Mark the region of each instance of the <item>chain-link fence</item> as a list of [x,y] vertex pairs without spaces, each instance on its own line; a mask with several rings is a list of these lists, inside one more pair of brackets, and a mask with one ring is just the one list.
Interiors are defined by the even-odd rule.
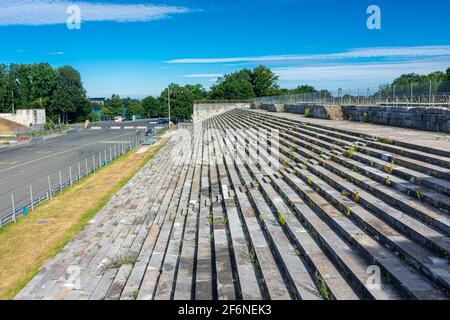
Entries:
[[11,222],[15,222],[18,217],[27,215],[32,211],[41,203],[50,199],[75,183],[90,175],[117,158],[133,149],[143,141],[137,136],[132,139],[115,143],[108,148],[98,152],[88,155],[83,160],[77,159],[69,162],[66,167],[47,175],[43,176],[29,184],[22,186],[4,194],[0,194],[0,228]]
[[412,83],[405,85],[388,85],[377,88],[365,87],[367,88],[346,89],[324,90],[309,93],[297,94],[289,94],[277,96],[264,97],[260,97],[253,100],[254,103],[263,104],[273,104],[271,103],[284,104],[313,103],[320,104],[359,105],[407,106],[434,107],[450,107],[450,81],[441,81],[443,82]]

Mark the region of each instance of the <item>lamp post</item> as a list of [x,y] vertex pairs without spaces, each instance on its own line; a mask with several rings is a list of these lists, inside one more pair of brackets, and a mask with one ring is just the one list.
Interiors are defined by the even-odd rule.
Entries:
[[14,114],[15,113],[14,108],[14,91],[12,88],[11,92],[12,100],[12,114]]
[[170,95],[170,89],[171,85],[169,83],[168,90],[168,111],[169,125],[168,123],[169,127],[169,131],[171,128],[171,112]]
[[[15,111],[14,98],[14,87],[11,88],[12,104],[12,112],[14,115]],[[16,84],[19,85],[20,85],[20,80],[16,78],[15,81]]]

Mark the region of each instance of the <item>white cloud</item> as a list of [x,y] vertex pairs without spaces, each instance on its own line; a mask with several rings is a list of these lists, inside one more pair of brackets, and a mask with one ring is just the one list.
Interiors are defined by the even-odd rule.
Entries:
[[450,46],[418,46],[414,47],[397,47],[375,48],[369,48],[355,49],[345,52],[326,54],[290,55],[279,55],[267,56],[245,57],[217,58],[194,58],[178,59],[166,61],[167,63],[182,64],[191,64],[195,63],[202,64],[225,63],[232,63],[245,62],[252,63],[293,61],[316,60],[333,60],[355,58],[371,58],[394,57],[425,57],[446,56],[450,56]]
[[188,78],[213,78],[211,77],[217,78],[223,76],[223,74],[189,74],[187,75],[183,75],[183,77]]
[[57,51],[59,52],[52,52],[48,54],[50,55],[64,55],[65,53],[61,51]]
[[297,83],[302,82],[315,85],[316,84],[322,87],[338,87],[342,86],[351,87],[357,87],[367,85],[376,85],[389,82],[402,74],[409,73],[415,73],[424,74],[439,70],[444,70],[450,66],[450,57],[436,59],[428,59],[402,62],[362,63],[347,63],[328,65],[319,65],[315,66],[274,68],[272,69],[279,77],[280,81]]
[[6,0],[0,3],[0,26],[15,25],[41,25],[64,24],[69,16],[66,9],[71,5],[78,5],[81,10],[81,17],[82,21],[105,21],[128,22],[140,22],[168,18],[170,15],[190,12],[189,8],[173,6],[144,4],[113,4],[107,3],[71,2],[64,0]]

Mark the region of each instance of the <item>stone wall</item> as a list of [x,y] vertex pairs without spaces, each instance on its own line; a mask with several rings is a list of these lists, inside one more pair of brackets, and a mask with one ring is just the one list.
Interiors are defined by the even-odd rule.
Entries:
[[193,109],[193,119],[192,117],[194,123],[203,121],[207,119],[225,112],[231,110],[238,108],[242,108],[249,109],[251,104],[252,103],[195,103]]
[[346,120],[358,121],[389,125],[399,127],[403,127],[430,131],[445,132],[450,133],[450,109],[446,108],[405,107],[381,106],[342,106],[343,115]]
[[43,126],[46,122],[46,113],[44,109],[18,109],[15,114],[9,113],[4,113],[0,114],[0,118],[3,118],[23,125],[30,128],[30,123],[34,127]]
[[263,110],[266,110],[270,112],[285,112],[285,105],[283,104],[261,104],[260,108]]
[[300,114],[305,115],[305,110],[309,108],[309,116],[315,118],[338,120],[342,119],[354,121],[388,125],[397,127],[401,127],[431,131],[450,133],[450,108],[405,107],[383,106],[347,106],[329,105],[299,104],[291,105],[287,104],[283,107],[285,112]]
[[294,113],[305,115],[307,108],[308,110],[308,116],[315,118],[335,120],[339,120],[343,119],[343,116],[341,107],[336,105],[325,105],[307,104],[303,104],[291,105],[285,104],[285,112]]

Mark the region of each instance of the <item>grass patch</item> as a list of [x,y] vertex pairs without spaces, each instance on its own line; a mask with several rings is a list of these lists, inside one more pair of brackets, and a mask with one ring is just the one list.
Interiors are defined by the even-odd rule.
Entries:
[[149,148],[148,152],[140,153],[134,152],[124,155],[73,186],[51,200],[36,208],[34,212],[25,218],[18,219],[16,223],[10,224],[0,230],[0,299],[11,299],[38,273],[41,267],[45,262],[59,253],[74,236],[83,229],[86,225],[129,180],[164,146],[168,139],[163,138],[160,142]]
[[137,260],[137,258],[121,257],[117,257],[105,266],[105,270],[114,269],[118,269],[122,267],[124,265],[130,265],[134,266]]
[[422,192],[417,191],[416,194],[416,196],[419,201],[423,201],[424,197],[424,193]]
[[65,125],[68,127],[83,126],[85,126],[85,122],[74,122],[76,123],[72,123]]
[[306,118],[310,118],[313,117],[313,114],[312,114],[310,109],[308,108],[307,107],[304,111],[304,115]]
[[162,136],[168,131],[168,128],[164,128],[166,129],[163,129],[157,132],[156,135],[161,137]]
[[390,186],[392,182],[391,181],[391,177],[389,176],[387,176],[385,180],[385,184],[388,186]]
[[343,151],[343,156],[348,157],[346,158],[352,159],[355,151],[357,151],[357,148],[355,144],[352,144],[348,149],[348,150]]

